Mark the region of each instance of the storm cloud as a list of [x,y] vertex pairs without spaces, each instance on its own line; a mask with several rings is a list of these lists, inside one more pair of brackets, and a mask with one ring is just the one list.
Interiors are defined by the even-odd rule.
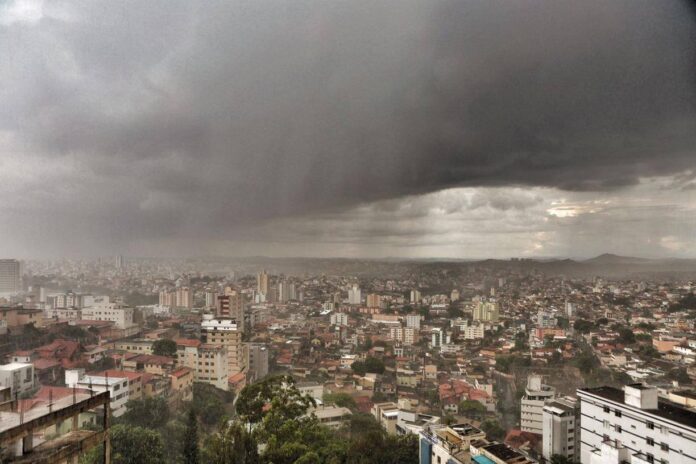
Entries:
[[[72,250],[87,247],[119,250],[136,241],[225,240],[274,220],[349,213],[360,205],[393,201],[456,187],[476,188],[539,187],[556,191],[605,192],[638,186],[641,179],[672,175],[687,190],[696,172],[696,22],[693,4],[687,1],[613,0],[511,2],[394,0],[178,2],[46,1],[15,0],[0,5],[0,193],[3,198],[0,237],[29,249],[28,237]],[[465,209],[492,208],[514,215],[542,202],[533,195],[510,198],[490,190],[468,199]],[[376,238],[394,230],[390,227],[371,230]]]

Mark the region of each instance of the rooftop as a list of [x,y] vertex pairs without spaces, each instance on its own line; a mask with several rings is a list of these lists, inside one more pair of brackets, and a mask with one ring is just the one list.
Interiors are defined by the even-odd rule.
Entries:
[[[658,402],[658,409],[647,410],[643,410],[644,413],[649,414],[687,426],[696,429],[696,413],[659,397]],[[625,404],[625,396],[624,391],[613,387],[603,386],[604,387],[587,388],[579,389],[579,393],[585,393],[598,396],[610,401],[621,404],[629,408],[638,409]],[[633,388],[638,388],[632,385]]]

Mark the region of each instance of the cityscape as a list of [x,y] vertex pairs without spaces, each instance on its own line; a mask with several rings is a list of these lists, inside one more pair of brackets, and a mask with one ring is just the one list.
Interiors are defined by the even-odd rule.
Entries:
[[696,464],[696,1],[683,0],[0,0],[0,464]]
[[[455,262],[425,261],[246,259],[139,259],[120,256],[86,260],[24,261],[0,259],[2,357],[7,361],[0,369],[3,460],[12,462],[73,462],[100,462],[109,448],[116,462],[190,462],[186,444],[194,430],[200,462],[365,462],[363,446],[374,447],[375,462],[450,463],[558,463],[691,462],[695,458],[696,381],[696,261],[684,260],[680,269],[666,272],[662,262],[606,255],[582,262],[522,259]],[[265,429],[273,420],[276,406],[280,415],[309,430],[287,434]],[[326,430],[315,442],[305,442],[297,436],[320,433],[312,428]],[[79,406],[107,393],[107,399],[86,410]],[[56,418],[65,408],[72,421]],[[185,414],[188,409],[197,421],[193,427]],[[12,430],[27,426],[19,435]]]

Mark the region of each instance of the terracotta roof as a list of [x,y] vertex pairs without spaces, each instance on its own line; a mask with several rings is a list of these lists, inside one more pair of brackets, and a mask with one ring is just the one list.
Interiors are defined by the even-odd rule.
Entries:
[[198,347],[203,343],[199,340],[195,339],[176,339],[175,341],[177,345],[177,346]]
[[191,368],[186,367],[182,367],[172,372],[170,375],[178,378],[184,376],[193,372]]

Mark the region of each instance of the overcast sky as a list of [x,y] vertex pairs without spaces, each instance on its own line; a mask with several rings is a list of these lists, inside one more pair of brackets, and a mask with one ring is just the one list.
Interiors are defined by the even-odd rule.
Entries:
[[564,256],[587,257],[605,252],[644,256],[696,257],[696,11],[688,0],[479,1],[395,0],[74,1],[0,0],[0,257],[44,257],[122,254],[130,256],[183,256],[206,255],[456,257]]

